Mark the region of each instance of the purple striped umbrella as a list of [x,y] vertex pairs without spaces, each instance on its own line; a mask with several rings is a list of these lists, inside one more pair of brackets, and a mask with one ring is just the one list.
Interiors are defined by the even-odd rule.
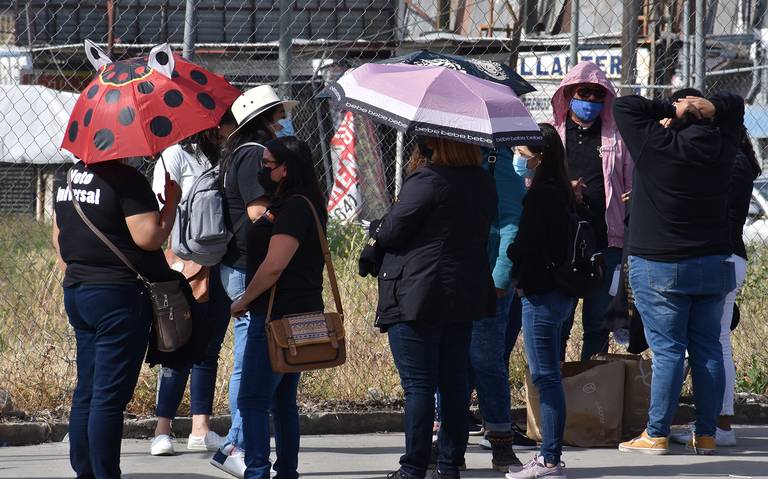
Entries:
[[327,89],[333,104],[340,109],[362,114],[404,132],[422,136],[437,137],[493,148],[504,146],[541,143],[543,139],[538,125],[522,102],[509,87],[471,76],[443,67],[429,67],[400,64],[379,64],[369,63],[348,72]]

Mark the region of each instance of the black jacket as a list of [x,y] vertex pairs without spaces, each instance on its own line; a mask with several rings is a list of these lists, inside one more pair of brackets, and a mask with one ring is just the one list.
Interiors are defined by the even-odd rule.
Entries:
[[481,167],[447,167],[430,165],[418,169],[406,178],[398,200],[383,219],[376,235],[377,247],[385,252],[379,275],[379,296],[376,325],[384,329],[391,324],[408,321],[470,322],[492,314],[494,305],[491,273],[486,251],[490,226],[496,214],[497,197],[493,179]]
[[727,208],[730,176],[739,141],[739,126],[743,125],[744,103],[740,97],[727,93],[719,93],[710,98],[716,109],[715,119],[709,124],[695,124],[679,130],[661,127],[659,121],[665,118],[672,118],[676,115],[672,103],[656,100],[648,100],[638,96],[630,96],[617,99],[614,105],[614,114],[618,127],[635,163],[630,222],[631,236],[628,242],[629,254],[657,261],[677,261],[689,258],[712,255],[729,255],[732,251]]
[[736,156],[730,180],[730,188],[728,202],[728,217],[730,228],[733,251],[733,253],[747,260],[747,254],[745,245],[743,241],[743,227],[746,221],[748,215],[754,181],[759,174],[759,170],[753,165],[748,156],[739,150]]
[[551,268],[552,264],[561,264],[565,259],[568,247],[569,205],[568,193],[552,180],[547,180],[530,188],[523,201],[523,211],[517,236],[507,252],[513,262],[512,277],[517,289],[522,289],[525,296],[547,293],[557,288]]

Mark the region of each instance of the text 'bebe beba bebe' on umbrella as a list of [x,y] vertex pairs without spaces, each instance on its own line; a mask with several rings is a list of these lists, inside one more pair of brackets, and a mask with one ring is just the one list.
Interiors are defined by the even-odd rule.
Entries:
[[148,56],[113,62],[108,55],[91,42],[85,41],[86,54],[98,73],[82,93],[74,107],[61,147],[71,152],[87,164],[130,157],[152,156],[196,133],[217,126],[223,115],[241,92],[220,76],[174,54],[166,43],[153,47]]
[[539,127],[529,111],[510,87],[485,80],[441,66],[430,67],[401,64],[383,64],[369,63],[349,71],[328,87],[327,92],[336,108],[364,115],[406,133],[442,138],[493,148],[505,146],[538,144],[543,140]]

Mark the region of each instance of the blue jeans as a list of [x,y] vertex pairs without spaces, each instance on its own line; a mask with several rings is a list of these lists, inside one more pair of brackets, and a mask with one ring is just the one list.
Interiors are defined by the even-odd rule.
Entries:
[[469,353],[470,367],[470,395],[473,384],[477,391],[480,409],[486,430],[503,432],[511,430],[509,371],[508,361],[505,364],[506,337],[513,294],[508,294],[497,299],[495,316],[484,318],[473,323],[471,342]]
[[647,432],[652,437],[667,437],[677,408],[684,377],[684,363],[686,348],[689,354],[696,412],[696,434],[714,436],[717,418],[721,411],[724,391],[724,371],[720,332],[720,323],[726,294],[735,288],[734,264],[725,260],[729,257],[717,255],[687,259],[677,262],[656,262],[633,256],[629,258],[629,276],[637,307],[642,319],[646,338],[653,353],[653,374]]
[[515,291],[510,308],[509,315],[509,321],[505,337],[505,358],[504,363],[508,366],[510,361],[510,357],[513,350],[522,327],[522,305],[520,296]]
[[[605,265],[605,273],[602,288],[595,294],[583,300],[582,308],[583,342],[581,354],[581,360],[589,360],[594,354],[603,354],[608,352],[610,330],[605,328],[605,317],[607,309],[613,297],[609,293],[615,268],[621,263],[622,252],[620,248],[610,247],[602,251]],[[575,311],[575,303],[573,309],[563,329],[561,355],[561,360],[565,359],[566,347],[574,321]]]
[[273,372],[269,357],[265,332],[265,315],[253,315],[247,334],[247,343],[245,348],[243,372],[238,399],[238,407],[242,416],[245,447],[246,479],[269,479],[271,470],[270,455],[270,410],[273,414],[277,460],[274,468],[280,479],[295,479],[299,477],[297,471],[300,440],[299,417],[297,402],[297,390],[300,378],[300,373],[281,374]]
[[438,470],[448,476],[459,476],[458,467],[464,462],[468,433],[469,382],[468,377],[469,350],[472,331],[472,324],[415,321],[394,324],[388,330],[389,343],[405,394],[405,427],[406,453],[400,458],[401,471],[419,478],[425,477],[430,457],[432,430],[435,407],[434,392],[440,390],[441,427],[438,436]]
[[[250,313],[248,312],[242,316],[235,318],[233,332],[234,339],[233,362],[233,368],[229,385],[229,402],[231,417],[231,426],[227,436],[227,441],[244,450],[244,442],[242,430],[242,419],[238,407],[238,398],[242,375],[244,354],[250,321]],[[242,295],[246,288],[246,270],[235,268],[222,264],[220,270],[222,284],[229,298],[233,301]]]
[[79,479],[120,479],[120,457],[124,410],[133,394],[147,347],[152,314],[148,295],[142,286],[130,283],[81,285],[64,288],[64,302],[69,321],[74,329],[76,340],[77,385],[73,394],[69,428],[70,462]]
[[523,332],[527,358],[532,382],[539,392],[541,411],[541,428],[542,442],[540,454],[548,464],[559,464],[561,455],[566,416],[566,407],[560,367],[560,353],[562,329],[576,301],[556,290],[548,293],[522,297],[522,310]]
[[[209,298],[207,302],[194,305],[211,324],[209,341],[206,347],[205,359],[191,367],[190,398],[190,415],[212,415],[219,354],[229,323],[231,302],[222,284],[219,267],[211,267],[209,281]],[[176,417],[178,407],[183,397],[190,374],[190,369],[176,369],[165,367],[160,370],[157,400],[157,416],[172,419]]]

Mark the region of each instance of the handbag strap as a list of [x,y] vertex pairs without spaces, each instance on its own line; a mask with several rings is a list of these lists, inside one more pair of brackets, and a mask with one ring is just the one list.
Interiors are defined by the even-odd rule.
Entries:
[[[305,195],[297,195],[305,200],[309,206],[313,214],[323,255],[325,266],[328,272],[329,280],[336,308],[343,321],[343,311],[341,299],[334,267],[331,254],[325,233],[323,229],[321,221],[316,209],[312,202]],[[276,291],[276,284],[271,287],[266,322],[270,322]]]
[[77,213],[86,225],[122,262],[137,275],[137,277],[143,284],[149,284],[149,281],[139,273],[130,260],[94,225],[87,217],[82,209],[80,204],[77,200],[72,187],[72,169],[70,169],[67,178],[67,183],[69,191],[72,195],[72,203]]

